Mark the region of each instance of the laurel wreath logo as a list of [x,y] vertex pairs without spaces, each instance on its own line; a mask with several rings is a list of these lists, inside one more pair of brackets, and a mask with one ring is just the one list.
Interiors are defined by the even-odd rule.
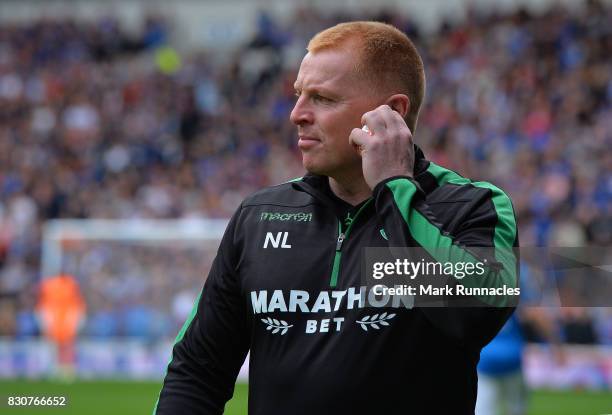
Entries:
[[361,319],[356,321],[364,331],[368,331],[368,326],[374,329],[379,330],[381,326],[389,326],[389,323],[385,320],[389,320],[395,317],[396,315],[395,313],[389,314],[385,313],[372,315],[373,316],[366,316]]
[[272,334],[276,334],[280,332],[281,335],[285,335],[289,328],[293,327],[293,325],[289,325],[285,320],[279,320],[268,317],[260,320],[267,325],[266,330],[271,331]]

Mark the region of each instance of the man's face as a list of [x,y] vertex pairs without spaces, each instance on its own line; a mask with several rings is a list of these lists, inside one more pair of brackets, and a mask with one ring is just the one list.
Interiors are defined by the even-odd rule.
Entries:
[[361,158],[349,142],[349,136],[352,129],[361,127],[361,118],[364,113],[373,109],[380,103],[380,98],[367,81],[354,72],[357,56],[349,50],[337,49],[330,49],[306,54],[302,62],[294,85],[298,98],[289,118],[298,128],[298,146],[302,153],[304,167],[312,173],[334,177],[351,175],[361,171]]

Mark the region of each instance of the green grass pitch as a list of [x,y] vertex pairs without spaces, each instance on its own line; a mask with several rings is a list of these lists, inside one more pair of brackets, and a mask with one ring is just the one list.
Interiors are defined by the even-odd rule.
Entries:
[[[0,414],[26,414],[30,415],[47,414],[63,415],[72,414],[100,415],[104,414],[119,415],[151,414],[161,383],[149,382],[109,381],[81,381],[70,383],[50,381],[0,380]],[[612,413],[612,392],[560,391],[536,391],[531,394],[529,415],[595,415]],[[64,408],[7,407],[7,396],[65,396],[69,402]],[[247,401],[248,393],[246,384],[238,384],[233,398],[226,407],[225,415],[242,415],[247,413]]]

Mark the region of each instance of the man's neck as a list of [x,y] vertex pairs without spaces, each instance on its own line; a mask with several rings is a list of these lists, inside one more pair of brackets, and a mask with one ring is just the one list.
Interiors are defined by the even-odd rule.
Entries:
[[367,199],[372,195],[371,189],[370,189],[362,176],[356,176],[358,177],[334,178],[329,176],[329,186],[333,193],[339,198],[353,206],[355,206]]

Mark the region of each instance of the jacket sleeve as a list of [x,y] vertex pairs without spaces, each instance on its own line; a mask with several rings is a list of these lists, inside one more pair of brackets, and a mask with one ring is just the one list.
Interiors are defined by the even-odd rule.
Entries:
[[[511,201],[498,187],[482,182],[468,185],[483,188],[478,199],[470,201],[467,211],[452,213],[463,218],[448,230],[438,221],[426,200],[425,195],[417,182],[409,177],[400,176],[390,178],[378,184],[374,190],[376,210],[389,238],[389,246],[417,247],[420,252],[425,252],[429,260],[445,263],[470,262],[474,263],[485,261],[488,265],[483,276],[476,278],[451,279],[454,285],[461,284],[467,287],[518,287],[518,259],[514,248],[518,247],[518,234]],[[480,348],[486,344],[496,335],[513,311],[517,297],[484,296],[461,298],[454,296],[441,307],[422,307],[418,308],[436,328],[459,342]],[[448,209],[456,209],[457,205],[449,203]]]
[[236,260],[238,253],[234,242],[240,208],[228,225],[207,279],[190,315],[177,336],[167,371],[154,413],[158,414],[205,415],[222,413],[226,402],[232,397],[237,375],[249,348],[246,306],[240,295],[239,283],[235,271]]

